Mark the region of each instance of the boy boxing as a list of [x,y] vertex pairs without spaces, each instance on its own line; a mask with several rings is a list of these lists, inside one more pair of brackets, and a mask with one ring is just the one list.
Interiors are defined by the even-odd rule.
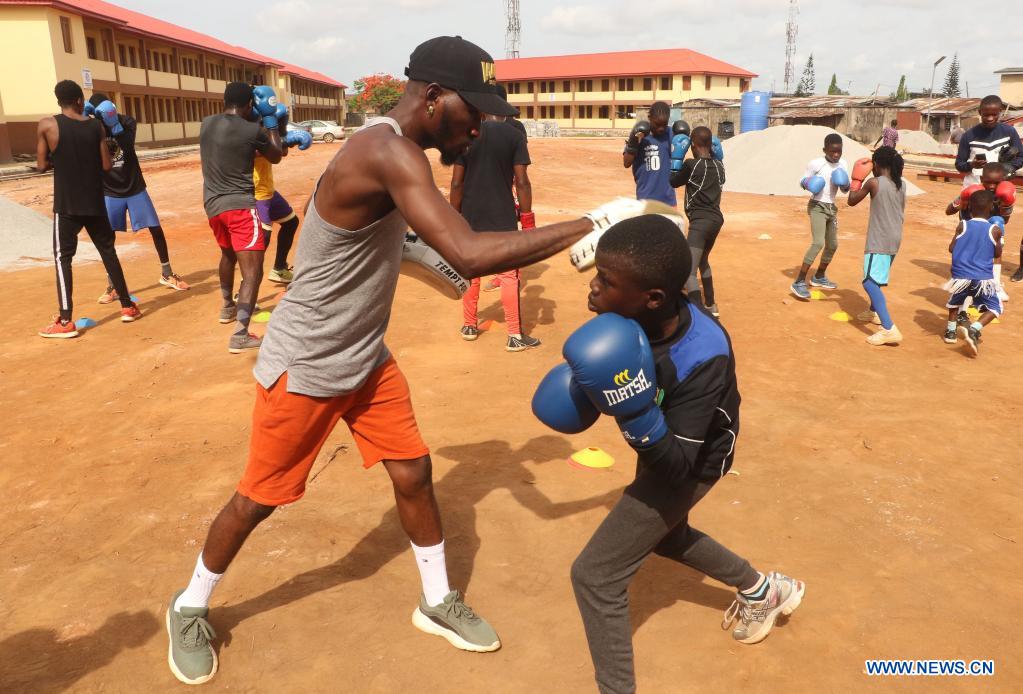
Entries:
[[[997,284],[993,274],[994,265],[999,262],[1002,254],[1003,220],[991,215],[994,195],[989,191],[981,190],[973,193],[969,200],[971,219],[959,222],[949,248],[952,257],[951,278],[945,287],[951,295],[946,305],[948,309],[948,323],[944,338],[945,343],[955,344],[957,335],[964,338],[973,355],[978,355],[982,329],[1002,313],[1002,303],[997,294]],[[978,320],[969,325],[957,324],[957,314],[963,309],[968,297],[982,312]]]
[[812,298],[807,282],[807,276],[812,265],[819,253],[821,259],[816,273],[809,281],[810,286],[825,289],[837,289],[837,285],[826,277],[826,270],[838,248],[838,233],[836,197],[839,190],[848,191],[850,182],[847,166],[842,158],[843,144],[841,136],[835,132],[825,136],[823,152],[825,156],[816,158],[809,163],[800,185],[813,196],[806,206],[811,225],[812,242],[805,254],[796,279],[790,287],[790,292],[800,300],[808,301]]
[[627,587],[647,557],[655,553],[695,569],[738,590],[734,603],[726,610],[722,626],[727,629],[738,619],[732,637],[748,645],[766,639],[777,618],[798,608],[804,593],[804,583],[776,572],[760,573],[742,558],[688,524],[688,513],[731,467],[739,424],[739,395],[730,340],[721,325],[689,302],[681,289],[692,263],[687,243],[677,225],[662,215],[646,215],[616,224],[600,239],[596,254],[596,276],[590,281],[589,309],[599,315],[578,329],[564,344],[565,363],[555,367],[541,383],[533,399],[533,412],[542,422],[562,433],[577,433],[589,427],[602,414],[614,417],[625,439],[637,451],[636,477],[573,564],[571,577],[601,692],[618,694],[636,691]]

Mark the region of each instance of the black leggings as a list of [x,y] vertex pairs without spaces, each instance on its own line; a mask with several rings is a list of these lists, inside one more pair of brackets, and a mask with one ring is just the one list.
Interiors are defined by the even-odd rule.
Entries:
[[53,247],[56,270],[59,310],[61,319],[67,321],[72,318],[73,298],[72,261],[77,249],[79,231],[84,227],[101,258],[112,286],[116,289],[121,306],[126,308],[132,305],[122,268],[116,253],[114,242],[114,234],[107,216],[80,216],[55,213],[53,225]]
[[[717,220],[703,219],[697,219],[690,222],[688,240],[692,256],[692,269],[685,286],[690,301],[698,305],[703,304],[711,307],[715,302],[712,274],[708,259],[723,223]],[[698,271],[703,287],[702,297],[697,276]]]

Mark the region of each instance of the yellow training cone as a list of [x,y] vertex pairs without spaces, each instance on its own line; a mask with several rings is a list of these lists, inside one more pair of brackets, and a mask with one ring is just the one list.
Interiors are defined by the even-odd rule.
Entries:
[[271,311],[262,311],[252,316],[251,320],[255,322],[262,323],[267,323],[270,319],[271,315]]
[[578,466],[597,469],[608,468],[614,464],[614,459],[600,448],[594,447],[589,447],[573,454],[570,458],[570,462]]
[[852,320],[851,316],[847,313],[843,311],[839,311],[830,315],[829,318],[832,320],[842,322],[848,322]]
[[824,295],[822,291],[816,290],[811,290],[811,300],[824,300]]

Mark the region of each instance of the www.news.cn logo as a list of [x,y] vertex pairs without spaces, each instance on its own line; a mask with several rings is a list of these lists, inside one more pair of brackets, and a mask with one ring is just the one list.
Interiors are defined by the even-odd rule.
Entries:
[[994,660],[954,660],[942,659],[920,660],[876,659],[865,661],[865,672],[869,676],[994,676]]

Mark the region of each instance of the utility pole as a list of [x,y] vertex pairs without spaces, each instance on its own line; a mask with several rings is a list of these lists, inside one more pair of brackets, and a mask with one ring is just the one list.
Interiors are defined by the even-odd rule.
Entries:
[[520,36],[521,28],[519,0],[506,0],[506,22],[505,45],[505,57],[509,59],[519,58]]
[[786,26],[786,40],[784,78],[784,87],[785,93],[792,94],[792,83],[794,79],[793,61],[796,48],[796,42],[798,31],[797,19],[798,15],[798,7],[797,0],[790,0],[788,18]]
[[930,131],[931,119],[931,111],[933,103],[933,91],[936,68],[947,56],[943,55],[934,62],[932,70],[932,78],[930,90],[928,95],[929,99],[927,114],[927,127]]

